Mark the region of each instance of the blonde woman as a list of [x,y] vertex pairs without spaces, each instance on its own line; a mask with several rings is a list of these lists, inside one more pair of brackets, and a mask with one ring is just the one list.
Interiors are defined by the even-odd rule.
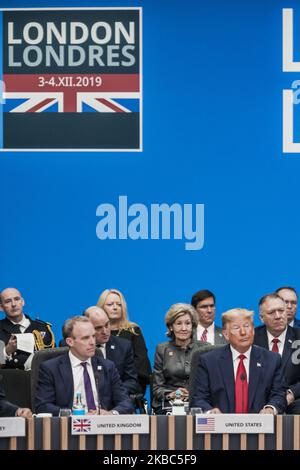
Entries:
[[115,289],[105,289],[100,296],[97,305],[105,310],[110,320],[111,326],[111,334],[129,340],[133,346],[135,364],[138,375],[138,380],[141,387],[141,390],[144,394],[151,372],[151,367],[144,338],[141,330],[139,326],[128,319],[127,307],[125,299],[122,293]]

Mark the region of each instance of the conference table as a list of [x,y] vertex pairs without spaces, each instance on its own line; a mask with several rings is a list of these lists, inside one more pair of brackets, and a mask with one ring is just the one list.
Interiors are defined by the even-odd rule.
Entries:
[[115,435],[71,435],[71,419],[67,417],[37,418],[26,420],[26,437],[0,438],[0,450],[8,449],[13,450],[115,450],[174,450],[179,451],[202,450],[300,450],[300,416],[282,415],[275,417],[275,432],[271,434],[195,434],[195,417],[190,415],[184,416],[161,416],[149,416],[149,434]]

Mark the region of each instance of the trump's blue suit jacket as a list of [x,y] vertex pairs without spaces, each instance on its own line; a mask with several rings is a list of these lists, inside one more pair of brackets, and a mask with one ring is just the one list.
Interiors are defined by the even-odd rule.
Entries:
[[[68,353],[44,362],[40,365],[38,381],[35,401],[36,413],[47,412],[51,413],[56,417],[59,413],[60,408],[72,408],[74,393],[73,377],[71,365]],[[94,356],[91,360],[100,402],[101,408],[109,411],[113,409],[119,412],[120,414],[133,413],[133,407],[126,391],[122,384],[117,370],[113,362],[98,356]]]
[[[191,392],[190,407],[201,407],[204,412],[216,407],[220,409],[222,413],[235,413],[235,382],[232,356],[230,344],[200,356],[193,389]],[[248,388],[248,413],[258,413],[266,405],[272,405],[277,409],[278,413],[282,413],[286,407],[286,388],[281,369],[281,361],[280,356],[257,346],[252,346],[250,357]]]

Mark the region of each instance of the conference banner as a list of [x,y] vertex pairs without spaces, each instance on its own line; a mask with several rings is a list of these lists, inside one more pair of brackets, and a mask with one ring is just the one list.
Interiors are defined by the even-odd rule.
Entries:
[[140,30],[141,8],[98,8],[52,9],[22,9],[2,10],[1,17],[3,70],[2,81],[4,103],[2,105],[3,137],[2,150],[54,150],[58,149],[115,150],[139,150],[141,146],[141,37]]

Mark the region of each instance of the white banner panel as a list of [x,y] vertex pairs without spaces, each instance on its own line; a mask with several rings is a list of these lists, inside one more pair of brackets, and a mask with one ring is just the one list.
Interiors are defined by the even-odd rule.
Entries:
[[149,434],[149,416],[145,415],[111,415],[107,416],[95,415],[86,415],[79,417],[72,417],[72,434],[145,434]]
[[25,424],[25,420],[24,418],[16,417],[11,417],[9,418],[0,418],[0,438],[3,437],[15,437],[24,436],[26,435]]
[[274,415],[250,414],[198,414],[195,421],[196,433],[222,433],[237,434],[244,433],[251,434],[264,433],[262,434],[270,433],[274,433]]

